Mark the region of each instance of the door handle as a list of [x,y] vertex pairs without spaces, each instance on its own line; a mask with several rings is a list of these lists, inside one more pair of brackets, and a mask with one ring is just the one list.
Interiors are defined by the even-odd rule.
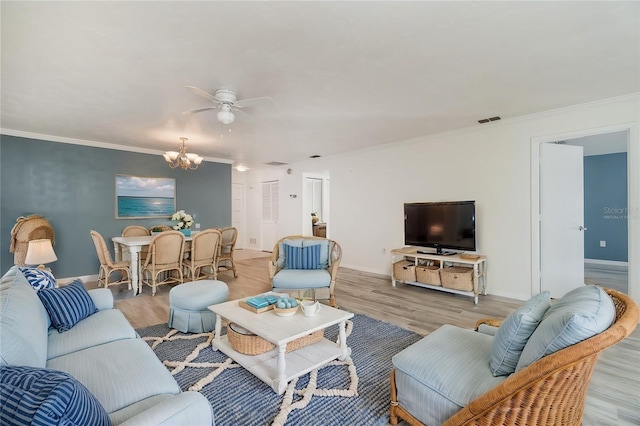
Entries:
[[579,227],[580,232],[581,231],[586,231],[587,229],[587,228],[581,225]]

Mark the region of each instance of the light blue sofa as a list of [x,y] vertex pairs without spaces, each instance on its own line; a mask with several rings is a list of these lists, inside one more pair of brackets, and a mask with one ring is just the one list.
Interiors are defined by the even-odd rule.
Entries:
[[[341,246],[336,242],[327,238],[295,235],[282,238],[275,244],[269,264],[269,272],[274,292],[286,292],[294,290],[329,289],[329,304],[335,307],[335,286],[338,270],[342,255]],[[291,255],[287,259],[287,247],[297,251],[294,262]]]
[[51,326],[50,318],[37,293],[17,267],[12,267],[0,280],[0,367],[23,366],[57,370],[68,373],[84,385],[103,407],[114,425],[213,425],[212,409],[206,398],[198,392],[182,392],[174,378],[163,365],[146,342],[140,338],[121,312],[113,307],[113,297],[108,289],[89,290],[89,294],[98,311],[82,320],[70,329],[61,333]]

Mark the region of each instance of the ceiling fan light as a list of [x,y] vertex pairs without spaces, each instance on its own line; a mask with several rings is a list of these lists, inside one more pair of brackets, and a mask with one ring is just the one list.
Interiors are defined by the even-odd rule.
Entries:
[[221,110],[217,113],[217,117],[220,122],[224,124],[232,124],[235,118],[234,114],[231,111],[227,110]]
[[204,158],[197,156],[199,157],[196,157],[193,161],[195,165],[200,165],[202,163],[203,159]]
[[198,155],[194,153],[187,153],[186,155],[189,161],[191,162],[195,162],[195,161],[198,157]]

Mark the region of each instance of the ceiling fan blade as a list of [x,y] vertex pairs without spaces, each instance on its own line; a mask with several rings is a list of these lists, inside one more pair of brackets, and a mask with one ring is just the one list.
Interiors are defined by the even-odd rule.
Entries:
[[209,107],[207,107],[191,110],[182,112],[186,115],[189,114],[190,114],[202,112],[204,111],[217,109],[219,107],[213,106]]
[[237,116],[241,117],[244,121],[253,122],[254,120],[254,118],[252,116],[241,110],[236,108],[232,108],[233,113]]
[[273,99],[269,97],[261,97],[257,98],[244,99],[233,102],[233,106],[239,108],[256,106],[263,105],[272,105],[275,103]]
[[212,95],[196,87],[192,86],[187,86],[185,87],[189,89],[193,92],[198,95],[208,99],[213,102],[218,102],[218,100]]

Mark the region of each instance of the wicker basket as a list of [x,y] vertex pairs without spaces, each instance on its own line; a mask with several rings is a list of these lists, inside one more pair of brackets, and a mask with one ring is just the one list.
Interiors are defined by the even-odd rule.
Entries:
[[440,286],[441,285],[440,270],[439,266],[424,266],[420,265],[415,267],[417,282],[425,284]]
[[450,267],[441,269],[440,275],[442,286],[446,288],[464,291],[474,291],[473,278],[473,269],[465,267]]
[[[241,329],[242,328],[233,323],[227,327],[227,334],[229,342],[233,349],[238,352],[247,355],[258,355],[275,348],[274,344],[256,335],[246,331],[234,330],[234,327]],[[324,330],[319,330],[313,333],[295,340],[287,344],[286,352],[290,352],[320,341],[324,336]]]
[[403,281],[416,282],[416,269],[414,263],[406,260],[402,260],[394,263],[393,266],[393,276],[395,280]]

